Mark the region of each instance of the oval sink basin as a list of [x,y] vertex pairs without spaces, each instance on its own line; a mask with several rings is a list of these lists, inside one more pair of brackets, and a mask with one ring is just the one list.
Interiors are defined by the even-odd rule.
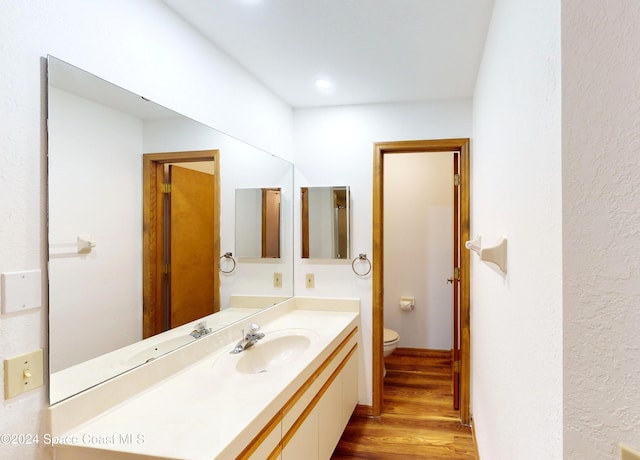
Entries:
[[236,364],[236,370],[245,374],[258,374],[272,371],[292,363],[309,348],[311,343],[310,334],[298,333],[293,333],[274,337],[267,337],[250,348],[241,353]]

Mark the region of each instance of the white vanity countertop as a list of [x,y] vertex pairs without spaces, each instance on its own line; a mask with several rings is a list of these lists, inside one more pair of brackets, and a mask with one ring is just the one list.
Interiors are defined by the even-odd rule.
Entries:
[[[145,362],[147,358],[144,354],[145,350],[163,342],[173,339],[183,339],[170,347],[174,349],[181,345],[185,345],[194,340],[189,334],[199,322],[204,321],[215,331],[255,313],[259,312],[262,308],[228,308],[194,322],[178,327],[159,335],[154,336],[57,372],[52,373],[50,377],[51,392],[50,397],[52,401],[57,402],[82,391]],[[137,354],[141,355],[138,360],[133,359]],[[154,352],[148,352],[150,357]]]
[[[146,455],[158,458],[193,459],[231,458],[241,451],[268,422],[330,353],[351,331],[358,323],[358,312],[294,310],[262,326],[266,341],[271,333],[295,329],[312,330],[314,338],[308,349],[293,363],[273,371],[255,374],[243,374],[233,370],[220,372],[226,367],[220,365],[221,360],[237,360],[252,349],[235,355],[228,354],[235,342],[178,373],[130,400],[89,421],[80,427],[64,435],[69,442],[64,444],[109,451],[110,458],[127,458],[128,454]],[[254,347],[260,347],[259,341]]]

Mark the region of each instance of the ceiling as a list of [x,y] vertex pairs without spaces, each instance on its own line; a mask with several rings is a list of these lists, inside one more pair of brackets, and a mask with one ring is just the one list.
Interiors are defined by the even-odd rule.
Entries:
[[[163,0],[168,6],[291,106],[295,108],[320,106],[394,102],[471,97],[493,7],[493,0]],[[315,87],[315,81],[320,78],[332,80],[333,88],[321,90]]]

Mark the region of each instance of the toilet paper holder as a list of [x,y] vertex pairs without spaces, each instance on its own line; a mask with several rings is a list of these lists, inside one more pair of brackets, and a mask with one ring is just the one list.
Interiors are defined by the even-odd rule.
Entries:
[[413,311],[415,307],[415,298],[413,297],[404,297],[404,296],[400,298],[400,302],[399,306],[402,311]]

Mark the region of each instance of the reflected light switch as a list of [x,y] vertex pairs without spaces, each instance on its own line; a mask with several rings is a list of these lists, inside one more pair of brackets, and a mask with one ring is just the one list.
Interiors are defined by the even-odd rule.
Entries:
[[5,314],[41,307],[42,299],[41,287],[42,283],[41,274],[41,270],[26,271],[7,273],[2,273],[1,277],[2,299],[2,311]]

